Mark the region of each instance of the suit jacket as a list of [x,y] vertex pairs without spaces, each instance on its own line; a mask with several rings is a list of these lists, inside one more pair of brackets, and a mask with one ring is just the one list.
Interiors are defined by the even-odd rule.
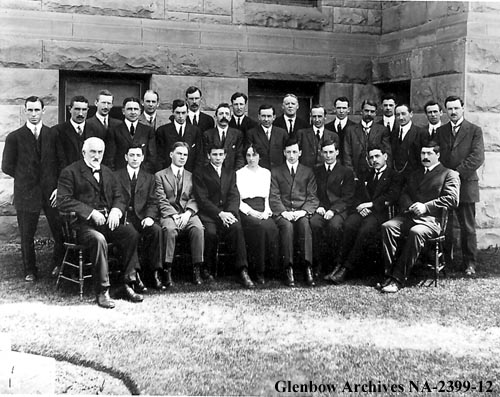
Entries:
[[85,222],[93,210],[98,209],[98,204],[103,197],[105,207],[109,210],[113,208],[118,208],[124,215],[127,207],[126,203],[122,195],[117,181],[112,171],[106,166],[101,164],[101,184],[94,177],[91,170],[82,159],[73,163],[64,169],[59,178],[58,183],[57,206],[61,211],[70,212],[75,212],[79,218],[81,222]]
[[156,130],[157,126],[158,116],[158,112],[156,115],[154,119],[152,124],[150,124],[148,120],[147,120],[144,112],[142,112],[138,119],[139,123],[140,123],[149,127],[153,128],[153,130]]
[[426,213],[418,217],[411,216],[415,223],[420,224],[424,224],[439,233],[440,231],[440,224],[441,210],[444,208],[450,209],[457,206],[459,202],[460,178],[458,173],[445,167],[439,163],[434,169],[425,174],[423,168],[415,171],[411,174],[408,182],[404,188],[400,200],[400,210],[405,211],[412,203],[419,202],[425,204],[427,209]]
[[[305,120],[298,117],[296,117],[292,133],[291,135],[295,136],[300,129],[302,129],[310,127],[310,123]],[[288,125],[285,119],[285,115],[283,113],[282,115],[276,118],[273,123],[274,126],[284,129],[288,136]]]
[[324,164],[317,166],[314,170],[317,186],[317,193],[319,201],[319,207],[323,207],[326,211],[331,210],[336,214],[340,214],[344,219],[348,216],[348,211],[352,208],[353,200],[356,187],[353,171],[344,166],[337,161],[333,169],[330,173],[327,172]]
[[131,135],[124,121],[117,126],[109,131],[106,142],[106,147],[104,155],[104,163],[113,170],[117,170],[126,167],[127,163],[124,157],[128,149],[131,144],[138,144],[143,147],[144,157],[144,161],[142,165],[146,171],[152,173],[156,171],[157,164],[155,136],[153,128],[146,126],[138,122],[133,138]]
[[[207,113],[200,112],[199,114],[199,118],[197,127],[199,128],[202,133],[209,129],[211,129],[215,127],[215,122],[213,117],[206,114]],[[186,119],[186,123],[191,124],[192,124],[190,119],[189,116]]]
[[388,158],[387,164],[391,164],[391,152],[389,132],[387,128],[379,124],[373,123],[367,139],[366,140],[365,133],[361,124],[356,124],[347,128],[344,144],[344,165],[350,168],[354,171],[356,177],[362,180],[369,170],[369,166],[367,160],[367,150],[370,145],[380,145],[385,148]]
[[377,124],[382,126],[386,127],[389,131],[390,136],[394,136],[395,133],[396,135],[399,133],[399,129],[400,125],[398,120],[399,119],[395,118],[392,129],[387,128],[387,127],[384,123],[383,117],[381,120],[377,121]]
[[61,123],[52,127],[56,141],[56,155],[58,163],[58,167],[59,171],[76,161],[82,159],[82,152],[83,142],[90,137],[97,137],[101,138],[100,132],[86,122],[82,136],[80,136],[69,121]]
[[440,146],[440,161],[446,167],[457,171],[460,175],[461,184],[460,193],[460,202],[479,202],[479,187],[477,170],[484,162],[484,144],[482,131],[480,127],[464,120],[457,134],[456,138],[453,138],[451,124],[448,123],[437,129],[437,140]]
[[240,199],[238,190],[236,184],[236,175],[235,171],[224,166],[223,165],[220,179],[213,166],[210,164],[196,170],[193,176],[194,195],[199,208],[198,214],[202,221],[214,221],[219,219],[218,215],[221,211],[230,212],[238,218]]
[[393,168],[397,171],[405,175],[409,175],[413,171],[422,167],[421,162],[421,154],[420,154],[422,147],[428,140],[428,132],[420,127],[419,127],[413,123],[401,143],[399,141],[399,130],[395,132],[395,134],[391,136],[391,145],[393,164]]
[[186,170],[184,170],[182,185],[182,192],[180,198],[179,203],[176,202],[177,190],[176,176],[173,173],[171,167],[169,167],[160,171],[155,174],[156,193],[161,217],[160,221],[163,228],[166,226],[166,219],[174,215],[183,213],[190,210],[194,216],[198,211],[198,205],[194,197],[193,180],[192,173]]
[[[235,171],[241,168],[245,165],[245,160],[243,154],[243,136],[240,130],[233,128],[228,128],[226,134],[224,145],[226,152],[226,157],[224,161],[225,167]],[[204,153],[207,152],[208,147],[215,144],[220,145],[221,143],[218,128],[214,128],[208,130],[203,133],[203,141]],[[205,155],[204,162],[205,166],[208,166],[208,159]]]
[[156,139],[157,153],[159,168],[162,169],[169,167],[171,163],[170,153],[173,144],[179,141],[185,142],[190,146],[188,159],[185,165],[185,169],[192,172],[197,165],[206,157],[203,152],[202,139],[202,134],[198,128],[190,124],[184,123],[183,127],[183,134],[181,138],[177,131],[174,122],[160,126],[156,131]]
[[335,127],[335,123],[337,119],[334,119],[334,120],[327,124],[325,124],[325,129],[327,129],[334,132],[338,135],[339,139],[339,158],[343,165],[344,163],[343,159],[344,151],[344,145],[345,135],[348,127],[358,124],[348,119],[345,126],[345,127],[338,130]]
[[109,130],[119,125],[122,121],[118,119],[112,118],[108,116],[108,127],[106,128],[97,117],[98,116],[94,116],[86,120],[86,123],[88,123],[96,133],[98,137],[105,141]]
[[271,174],[270,205],[273,215],[277,216],[285,211],[300,210],[304,210],[310,215],[314,214],[319,205],[319,201],[317,195],[317,186],[315,177],[312,169],[299,163],[297,167],[295,178],[292,177],[286,163],[272,169]]
[[55,133],[43,124],[37,141],[30,129],[25,125],[7,135],[5,142],[2,161],[2,172],[14,178],[14,204],[16,209],[33,212],[41,211],[43,200],[48,200],[53,190],[57,188],[58,167],[55,144]]
[[329,139],[335,141],[338,148],[339,137],[336,133],[325,128],[321,139],[319,143],[315,135],[313,127],[310,127],[306,129],[302,129],[297,132],[297,139],[302,153],[300,157],[300,163],[310,167],[314,167],[323,164],[323,159],[321,155],[321,143]]
[[247,142],[258,146],[263,149],[264,154],[260,158],[259,165],[269,170],[276,166],[280,165],[284,163],[284,155],[285,143],[288,139],[288,135],[286,131],[280,128],[273,126],[271,130],[271,138],[269,141],[261,125],[248,131],[247,136]]
[[235,116],[233,115],[230,121],[229,126],[229,127],[238,129],[242,132],[244,140],[245,142],[246,140],[247,132],[251,129],[256,127],[260,124],[258,122],[252,119],[245,115],[243,119],[239,128],[237,126]]
[[[155,179],[153,175],[141,169],[137,174],[137,180],[134,195],[134,206],[133,210],[135,214],[140,221],[148,217],[152,218],[154,220],[158,219],[159,212],[158,209],[158,201],[155,192]],[[130,206],[131,194],[130,178],[126,167],[114,172],[120,188],[120,192],[126,204],[127,208]]]
[[388,166],[378,180],[374,180],[375,170],[371,169],[364,179],[358,182],[355,195],[353,208],[357,207],[360,203],[372,202],[374,206],[370,209],[380,223],[386,222],[389,214],[387,205],[396,205],[400,196],[402,185],[402,180],[401,175]]

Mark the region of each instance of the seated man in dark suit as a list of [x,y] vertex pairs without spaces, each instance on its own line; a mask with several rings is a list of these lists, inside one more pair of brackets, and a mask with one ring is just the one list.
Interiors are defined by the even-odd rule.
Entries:
[[344,96],[340,96],[334,100],[335,114],[335,119],[329,123],[325,124],[325,128],[336,133],[339,138],[339,159],[343,165],[344,163],[343,157],[344,149],[344,140],[347,128],[351,126],[357,124],[348,118],[351,109],[350,106],[350,102],[348,98]]
[[307,128],[311,125],[309,122],[297,116],[297,112],[299,108],[299,104],[297,96],[290,93],[285,95],[283,99],[282,108],[284,113],[280,116],[275,119],[273,123],[275,126],[285,130],[289,137],[296,136],[297,132],[301,129]]
[[140,302],[144,299],[141,294],[136,294],[132,287],[136,281],[136,270],[139,266],[137,251],[137,245],[140,237],[133,226],[120,224],[120,219],[124,216],[126,209],[126,204],[121,195],[118,183],[111,170],[101,163],[105,147],[104,143],[100,138],[92,137],[85,141],[82,149],[83,159],[76,162],[65,168],[61,173],[58,183],[57,205],[59,210],[67,212],[75,212],[78,219],[76,226],[78,233],[78,238],[87,248],[88,257],[95,265],[93,276],[98,305],[105,308],[111,308],[115,306],[109,295],[108,256],[108,240],[116,244],[120,250],[123,267],[123,290],[126,298],[134,302]]
[[185,101],[181,99],[175,99],[172,105],[173,121],[158,128],[156,132],[156,139],[158,162],[161,169],[169,167],[172,161],[171,154],[173,145],[177,142],[186,142],[189,148],[189,155],[184,168],[192,173],[197,165],[198,167],[198,162],[205,162],[205,157],[202,148],[202,135],[199,129],[193,125],[186,122],[187,112],[187,105]]
[[129,97],[124,99],[122,111],[126,119],[119,125],[109,131],[106,141],[106,151],[104,161],[105,164],[114,170],[118,170],[127,166],[124,155],[132,144],[139,145],[143,148],[144,156],[143,168],[150,173],[155,173],[157,166],[155,134],[152,127],[139,123],[138,119],[141,113],[140,100],[137,98]]
[[201,285],[200,271],[203,270],[204,278],[209,278],[209,271],[203,267],[204,257],[204,228],[197,214],[199,206],[194,198],[192,175],[185,167],[189,154],[189,144],[185,142],[177,142],[173,144],[170,154],[171,165],[155,174],[156,192],[159,202],[165,250],[164,262],[167,273],[171,280],[171,270],[175,252],[177,238],[180,233],[187,233],[189,238],[193,268],[193,282],[197,285]]
[[[427,239],[435,237],[441,232],[441,226],[439,221],[443,207],[449,209],[457,206],[459,201],[460,179],[458,172],[446,168],[439,162],[440,154],[440,147],[432,140],[421,149],[421,156],[423,168],[413,172],[403,190],[399,203],[402,214],[386,222],[382,226],[383,245],[386,281],[381,285],[381,291],[387,293],[395,293],[403,287]],[[396,259],[396,252],[400,252],[400,256]],[[404,244],[401,239],[405,239]]]
[[[352,205],[355,188],[355,184],[353,172],[338,161],[338,140],[324,140],[322,144],[321,151],[324,163],[314,169],[317,185],[317,193],[319,201],[319,206],[310,221],[313,237],[313,253],[315,272],[319,274],[320,268],[330,271],[323,258],[329,258],[329,262],[334,264],[338,263],[340,255],[340,244],[342,237],[344,222]],[[324,240],[325,244],[321,244]]]
[[246,142],[246,137],[249,130],[258,126],[257,122],[245,114],[247,108],[248,96],[241,92],[235,92],[231,97],[231,103],[233,114],[231,119],[229,123],[229,127],[238,129],[242,132],[244,141]]
[[316,210],[319,204],[317,196],[317,187],[315,177],[312,169],[299,163],[300,151],[296,138],[291,137],[286,143],[284,152],[286,163],[272,169],[271,174],[270,207],[279,229],[281,248],[281,254],[286,277],[285,281],[288,286],[295,286],[293,270],[294,258],[294,240],[297,236],[300,253],[300,258],[305,270],[305,282],[311,286],[315,286],[312,270],[312,233],[309,220]]
[[401,179],[399,174],[387,166],[387,155],[382,146],[373,146],[367,149],[372,172],[368,173],[364,180],[358,182],[353,202],[354,209],[344,222],[344,230],[339,261],[337,265],[331,273],[325,276],[325,280],[338,284],[344,282],[347,276],[360,266],[368,266],[366,258],[380,255],[380,236],[381,224],[389,219],[389,213],[388,206],[396,203],[399,198],[401,186]]
[[97,110],[95,115],[87,120],[88,125],[92,127],[94,131],[98,133],[95,135],[105,141],[109,130],[118,126],[121,122],[121,120],[113,118],[109,116],[110,111],[113,107],[113,96],[111,92],[107,90],[100,90],[97,96],[95,103]]
[[262,155],[260,159],[260,166],[270,170],[274,167],[283,164],[284,160],[284,155],[285,143],[288,138],[287,132],[283,129],[273,125],[273,121],[275,120],[275,110],[273,106],[268,104],[262,104],[259,108],[259,114],[258,116],[260,125],[248,131],[247,136],[247,143],[258,146],[262,149]]
[[303,129],[300,129],[297,133],[297,139],[302,152],[300,159],[300,163],[313,168],[317,166],[323,165],[322,149],[322,143],[327,140],[330,141],[334,140],[338,143],[339,139],[336,133],[328,130],[324,127],[325,117],[325,108],[321,105],[317,104],[312,106],[311,113],[311,119],[314,126]]
[[[245,165],[245,161],[243,155],[243,136],[240,130],[228,127],[231,115],[230,106],[226,103],[220,103],[215,112],[216,124],[215,128],[207,130],[203,133],[203,147],[210,147],[222,145],[225,149],[226,156],[225,154],[224,166],[229,169],[236,171]],[[208,161],[205,161],[205,165],[208,165]]]
[[[162,259],[162,231],[160,226],[154,221],[158,219],[159,212],[158,209],[158,201],[155,192],[155,180],[153,175],[140,168],[144,158],[142,146],[138,145],[131,145],[125,155],[127,166],[115,172],[115,176],[119,184],[121,194],[126,204],[126,224],[132,225],[142,238],[141,250],[139,253],[147,260],[148,268],[152,275],[153,287],[158,290],[164,290],[165,288],[161,281]],[[137,273],[137,278],[136,289],[139,293],[144,291],[144,286],[139,277],[139,273]],[[169,286],[168,277],[166,277],[166,286]]]
[[195,171],[193,181],[195,197],[199,207],[199,216],[205,228],[205,259],[209,269],[213,268],[218,240],[220,236],[228,239],[231,251],[235,256],[235,267],[238,272],[241,284],[246,288],[254,288],[255,286],[248,274],[248,267],[247,254],[242,226],[239,217],[239,209],[240,199],[236,183],[236,172],[223,166],[226,153],[223,145],[206,148],[210,162],[209,166],[201,167]]

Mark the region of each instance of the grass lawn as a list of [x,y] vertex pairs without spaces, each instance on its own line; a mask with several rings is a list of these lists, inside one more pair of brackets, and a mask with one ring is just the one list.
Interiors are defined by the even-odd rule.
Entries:
[[[355,384],[371,382],[380,395],[391,395],[382,387],[396,387],[392,395],[417,395],[416,390],[410,391],[410,381],[423,388],[426,380],[429,387],[440,386],[439,381],[467,381],[476,388],[482,380],[483,390],[491,384],[492,395],[500,395],[500,253],[493,249],[480,252],[482,268],[475,279],[466,279],[453,273],[436,288],[409,287],[394,295],[382,295],[372,287],[374,280],[354,280],[343,286],[320,285],[315,288],[284,289],[279,281],[271,281],[263,288],[252,291],[241,290],[230,277],[198,289],[188,283],[179,283],[172,292],[148,294],[142,304],[134,304],[119,299],[114,310],[98,308],[90,291],[80,303],[76,289],[66,284],[60,292],[54,292],[54,281],[46,276],[34,285],[25,283],[21,278],[20,253],[15,246],[0,253],[0,332],[10,332],[15,350],[37,353],[105,370],[125,380],[131,391],[144,394],[193,395],[319,395],[328,393],[299,393],[279,392],[274,388],[278,381],[288,381],[295,384],[334,384],[336,393],[344,391],[346,395],[362,395],[361,389],[355,392]],[[48,275],[49,251],[45,248],[38,252],[43,274]],[[456,390],[448,395],[470,395],[471,391]],[[286,382],[277,385],[286,389]]]

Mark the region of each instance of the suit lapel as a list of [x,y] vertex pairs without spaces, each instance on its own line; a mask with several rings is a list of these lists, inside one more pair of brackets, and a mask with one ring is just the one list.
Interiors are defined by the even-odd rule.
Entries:
[[[81,173],[83,178],[85,178],[93,187],[95,189],[100,192],[100,188],[99,184],[93,175],[90,169],[86,164],[86,163],[82,161],[80,168]],[[103,174],[101,174],[101,178],[104,178]]]

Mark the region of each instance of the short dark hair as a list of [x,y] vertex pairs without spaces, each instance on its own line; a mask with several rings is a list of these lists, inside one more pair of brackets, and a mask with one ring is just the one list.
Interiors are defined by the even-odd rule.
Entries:
[[143,95],[143,100],[144,98],[144,96],[148,93],[152,93],[156,95],[158,103],[160,99],[158,92],[154,90],[150,89],[149,89],[145,91]]
[[299,145],[299,150],[300,148],[300,146],[298,140],[295,136],[291,136],[285,141],[284,148],[295,145],[295,144]]
[[174,99],[172,105],[172,111],[176,111],[174,110],[179,107],[187,106],[185,100],[181,99]]
[[78,96],[73,96],[70,101],[70,108],[72,108],[75,102],[81,102],[89,104],[89,102],[87,98],[81,95],[76,95]]
[[336,150],[339,150],[339,139],[334,136],[333,138],[329,138],[324,140],[321,145],[321,149],[322,149],[327,146],[334,145]]
[[252,148],[255,154],[256,153],[261,157],[265,154],[265,150],[259,145],[253,143],[249,143],[245,145],[243,153],[245,157],[250,148]]
[[412,111],[412,109],[409,104],[405,103],[400,103],[402,104],[398,104],[394,107],[396,108],[398,107],[405,106],[410,114]]
[[440,147],[438,143],[434,140],[427,140],[422,146],[422,148],[432,148],[435,153],[438,154],[440,153]]
[[382,145],[376,144],[371,144],[373,145],[369,145],[366,153],[368,154],[370,151],[375,150],[379,150],[384,154],[388,153],[387,152],[386,148]]
[[190,147],[188,143],[183,141],[178,141],[172,144],[170,152],[173,153],[177,147],[183,147],[187,148],[189,154],[190,148]]
[[260,111],[263,110],[272,109],[273,113],[274,116],[276,113],[274,106],[270,104],[265,103],[260,105],[259,108],[258,114],[260,114]]
[[212,150],[219,150],[223,149],[224,151],[224,153],[226,153],[226,149],[224,145],[225,144],[215,142],[208,144],[206,151],[207,154],[210,154]]
[[432,99],[425,103],[423,109],[424,107],[424,112],[427,113],[427,108],[428,106],[432,106],[437,105],[440,111],[441,110],[442,110],[441,106],[436,100]]
[[361,109],[363,109],[366,104],[371,105],[369,106],[374,106],[376,109],[378,106],[375,100],[369,99],[364,99],[361,105]]
[[244,93],[240,92],[235,92],[231,97],[230,99],[232,103],[236,98],[243,97],[245,101],[246,104],[248,100],[248,96]]
[[96,100],[99,100],[99,98],[101,95],[105,96],[109,96],[113,97],[113,95],[109,90],[105,89],[104,89],[102,90],[101,90],[97,93]]
[[349,108],[350,104],[350,102],[348,98],[344,96],[339,96],[341,97],[337,97],[334,101],[334,106],[336,106],[337,101],[346,102],[347,102]]
[[446,98],[444,102],[446,108],[447,103],[450,102],[458,100],[460,101],[462,107],[464,106],[464,102],[463,101],[459,96],[451,95]]
[[196,92],[197,90],[200,94],[200,96],[202,96],[202,92],[201,91],[198,87],[194,86],[191,86],[186,89],[185,94],[185,95],[187,98],[188,94],[192,94]]
[[231,108],[229,104],[227,103],[221,103],[216,107],[215,114],[216,116],[217,114],[219,109],[222,108],[228,108],[230,110]]
[[31,96],[27,98],[26,97],[25,104],[25,108],[28,102],[37,102],[37,101],[41,103],[42,110],[44,107],[44,103],[42,99],[40,97],[36,96]]
[[312,110],[315,109],[323,109],[324,114],[326,115],[326,111],[324,106],[320,104],[314,104],[311,108],[311,113],[312,115]]
[[129,102],[134,102],[138,103],[139,107],[141,107],[141,103],[139,98],[135,97],[128,97],[124,99],[122,105],[124,109],[126,105]]
[[395,94],[391,93],[386,93],[382,95],[381,99],[382,103],[384,100],[393,100],[397,105],[397,102]]
[[129,150],[132,149],[141,149],[141,150],[144,156],[144,144],[134,143],[133,143],[129,145],[127,149],[126,154],[128,154]]

